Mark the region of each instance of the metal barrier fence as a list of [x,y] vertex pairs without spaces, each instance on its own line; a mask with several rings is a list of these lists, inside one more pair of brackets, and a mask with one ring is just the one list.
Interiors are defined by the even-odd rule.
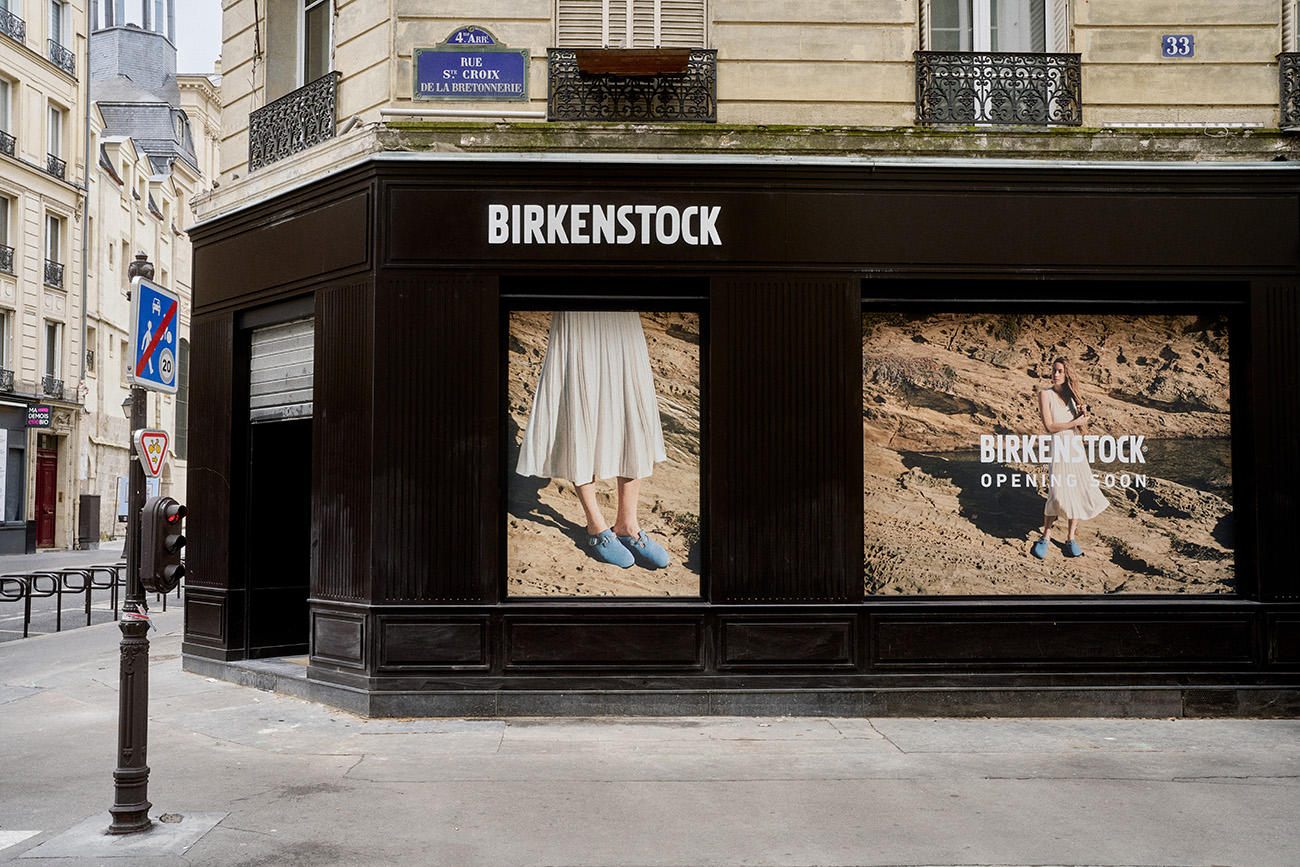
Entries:
[[[126,562],[120,561],[116,563],[47,570],[38,570],[0,574],[0,603],[7,602],[21,603],[23,607],[23,638],[29,637],[33,599],[55,599],[55,632],[62,630],[64,596],[84,595],[84,612],[87,626],[91,625],[93,594],[97,591],[108,592],[114,621],[118,620],[121,600],[126,584]],[[162,611],[167,611],[167,594],[155,594],[155,600],[161,602]],[[181,598],[183,585],[176,588],[177,599]]]

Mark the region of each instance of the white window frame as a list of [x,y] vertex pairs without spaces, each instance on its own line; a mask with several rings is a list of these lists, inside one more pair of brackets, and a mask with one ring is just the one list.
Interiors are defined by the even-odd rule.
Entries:
[[[1068,52],[1069,48],[1070,28],[1070,0],[1044,0],[1044,53]],[[993,5],[998,0],[968,0],[971,6],[970,32],[972,44],[958,50],[976,52],[992,52],[992,35]],[[919,0],[920,12],[920,35],[923,50],[933,50],[932,30],[932,0]],[[1032,53],[1024,50],[1016,53]]]
[[50,16],[49,25],[50,29],[49,38],[61,47],[67,48],[64,38],[67,15],[67,3],[63,0],[49,0],[49,10]]
[[47,115],[47,154],[63,160],[64,127],[66,119],[66,111],[55,103],[49,103]]
[[556,0],[554,10],[556,32],[555,45],[562,48],[592,47],[613,48],[649,48],[670,47],[707,48],[709,28],[709,12],[707,0]]
[[12,349],[16,312],[6,308],[0,308],[0,367],[13,372],[13,349]]
[[12,246],[9,242],[9,235],[11,200],[9,196],[0,192],[0,245],[8,246]]
[[320,7],[325,7],[328,26],[327,42],[324,47],[326,70],[320,77],[333,70],[334,11],[333,0],[298,0],[297,10],[298,14],[297,27],[298,48],[297,81],[298,88],[310,83],[316,78],[308,78],[307,21],[309,12]]
[[62,322],[55,320],[45,320],[44,341],[43,375],[58,380],[62,380],[63,350],[63,343],[64,327]]
[[14,82],[6,76],[0,76],[0,130],[14,136],[12,121],[12,94],[14,86]]
[[1282,9],[1282,30],[1281,51],[1286,52],[1296,52],[1298,43],[1297,36],[1297,0],[1283,0]]
[[64,233],[63,218],[57,214],[47,213],[45,223],[45,260],[59,264],[64,264],[63,253],[63,237]]

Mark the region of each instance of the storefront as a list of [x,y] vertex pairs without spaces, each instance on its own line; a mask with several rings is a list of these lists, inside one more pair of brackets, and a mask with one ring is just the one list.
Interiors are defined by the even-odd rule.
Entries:
[[[1283,541],[1297,514],[1297,420],[1287,386],[1300,371],[1300,173],[1285,164],[1213,167],[816,159],[576,159],[400,154],[384,154],[267,202],[195,226],[192,394],[196,424],[190,466],[185,666],[226,677],[245,660],[308,654],[306,695],[371,715],[674,713],[964,714],[999,713],[1191,715],[1294,713],[1300,705],[1300,583]],[[622,532],[639,524],[664,553],[591,541],[593,514]],[[594,470],[573,430],[650,418],[650,424],[597,440]],[[1068,367],[1071,392],[1051,377]],[[1051,540],[1037,544],[1053,508]]]

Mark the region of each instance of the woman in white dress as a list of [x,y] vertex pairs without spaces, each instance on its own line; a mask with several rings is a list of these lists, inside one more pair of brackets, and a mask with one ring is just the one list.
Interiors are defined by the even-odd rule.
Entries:
[[[633,311],[558,311],[553,313],[546,351],[517,466],[519,475],[572,480],[586,518],[589,552],[598,560],[625,568],[637,563],[647,568],[664,568],[670,560],[664,549],[641,530],[636,517],[641,480],[651,475],[654,464],[667,460],[653,378],[639,314]],[[617,511],[612,528],[606,521],[596,499],[595,480],[617,479]]]
[[1050,547],[1052,529],[1058,517],[1066,517],[1068,537],[1065,546],[1066,556],[1077,557],[1083,553],[1075,537],[1079,521],[1094,518],[1108,506],[1108,502],[1096,484],[1078,439],[1086,435],[1091,416],[1082,401],[1075,372],[1067,359],[1060,357],[1053,362],[1051,387],[1039,392],[1040,414],[1045,430],[1052,435],[1048,498],[1044,510],[1043,536],[1031,547],[1032,555],[1044,560]]

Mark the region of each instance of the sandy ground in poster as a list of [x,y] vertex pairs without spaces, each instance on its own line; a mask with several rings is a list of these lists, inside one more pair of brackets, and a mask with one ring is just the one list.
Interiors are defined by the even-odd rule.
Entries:
[[[863,397],[865,589],[868,594],[1013,594],[1222,593],[1234,590],[1234,530],[1230,452],[1229,352],[1226,320],[1218,317],[1175,316],[948,314],[914,317],[890,311],[864,314]],[[1043,475],[1044,465],[1019,461],[981,462],[980,435],[1043,434],[1036,393],[1049,385],[1052,360],[1060,355],[1073,359],[1095,419],[1093,435],[1143,436],[1145,464],[1093,463],[1110,506],[1096,518],[1081,522],[1077,536],[1085,556],[1066,558],[1064,521],[1058,521],[1046,560],[1031,557],[1030,547],[1041,535],[1046,486],[1024,484],[1027,475]]]
[[[508,388],[508,437],[507,594],[518,596],[698,596],[700,592],[700,333],[698,313],[641,313],[656,389],[668,458],[642,484],[638,519],[643,529],[663,545],[673,560],[666,569],[648,570],[635,565],[627,570],[597,561],[587,554],[585,518],[570,480],[520,477],[514,470],[546,349],[550,312],[512,312],[509,323]],[[607,519],[612,521],[616,503],[613,480],[598,482],[598,496]]]

